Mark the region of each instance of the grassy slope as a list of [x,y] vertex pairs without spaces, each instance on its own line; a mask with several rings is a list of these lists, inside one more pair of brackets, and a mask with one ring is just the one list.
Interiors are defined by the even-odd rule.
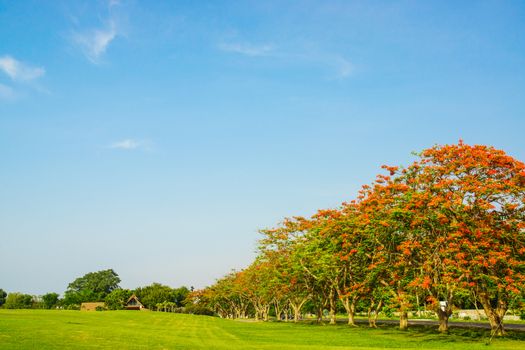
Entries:
[[[147,312],[133,312],[127,311],[103,312],[54,311],[38,310],[0,310],[0,349],[45,349],[68,348],[82,349],[90,348],[129,349],[327,349],[380,349],[384,348],[419,349],[487,349],[485,342],[486,333],[471,333],[479,331],[462,331],[446,336],[435,334],[435,330],[420,328],[405,332],[401,332],[392,327],[379,329],[353,328],[346,326],[325,326],[304,324],[278,323],[259,323],[225,320],[213,317]],[[496,339],[489,349],[525,349],[525,339],[518,334],[514,339]]]

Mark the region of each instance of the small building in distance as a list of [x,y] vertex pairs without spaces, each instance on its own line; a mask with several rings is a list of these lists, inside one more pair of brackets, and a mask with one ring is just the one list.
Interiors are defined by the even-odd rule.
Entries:
[[133,294],[128,300],[125,305],[124,309],[129,310],[146,310],[145,306],[140,302],[135,294]]
[[80,311],[97,311],[97,308],[101,309],[105,309],[106,307],[104,302],[83,302],[80,307]]

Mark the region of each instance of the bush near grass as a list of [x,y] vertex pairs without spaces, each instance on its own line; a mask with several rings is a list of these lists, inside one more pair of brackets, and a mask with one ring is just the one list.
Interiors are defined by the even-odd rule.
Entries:
[[15,292],[13,293],[9,293],[7,296],[5,303],[3,307],[7,309],[28,309],[32,308],[33,304],[33,298],[31,295]]
[[214,316],[215,314],[213,311],[205,307],[198,305],[188,305],[185,307],[180,309],[183,309],[182,313],[197,315]]

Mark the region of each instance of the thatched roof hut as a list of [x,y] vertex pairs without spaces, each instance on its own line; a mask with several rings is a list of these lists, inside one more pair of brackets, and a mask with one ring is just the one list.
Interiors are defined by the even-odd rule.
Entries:
[[146,310],[145,306],[141,303],[135,294],[133,294],[128,300],[126,303],[125,308],[127,310]]
[[82,311],[96,311],[98,306],[99,307],[105,309],[106,307],[104,302],[84,302],[86,303],[82,303],[80,309]]

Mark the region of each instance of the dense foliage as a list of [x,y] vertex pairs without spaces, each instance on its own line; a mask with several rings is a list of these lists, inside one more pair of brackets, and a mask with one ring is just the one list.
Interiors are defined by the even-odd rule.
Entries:
[[7,296],[6,301],[3,307],[7,309],[29,309],[33,307],[33,298],[31,295],[19,293],[9,293]]
[[104,301],[107,309],[112,310],[121,310],[125,308],[126,303],[133,293],[131,290],[125,289],[119,289],[114,290],[105,297]]
[[164,311],[173,311],[174,308],[179,308],[183,306],[186,298],[190,291],[185,287],[176,288],[174,289],[168,286],[157,283],[154,283],[148,286],[138,288],[134,291],[137,296],[146,307],[150,309],[161,309]]
[[297,321],[308,304],[319,320],[324,310],[328,310],[331,323],[335,323],[335,314],[341,304],[348,315],[348,323],[353,325],[357,308],[368,313],[370,326],[374,327],[378,312],[385,311],[399,315],[401,329],[408,328],[408,313],[423,307],[436,313],[440,322],[439,331],[448,331],[448,320],[454,308],[467,301],[484,309],[494,334],[504,334],[503,317],[509,308],[521,307],[525,286],[525,164],[492,147],[479,145],[471,146],[461,142],[453,145],[436,146],[419,153],[417,161],[405,168],[383,166],[387,173],[379,175],[372,184],[363,186],[356,199],[342,204],[339,208],[319,211],[310,218],[299,217],[287,218],[278,227],[261,231],[260,252],[255,261],[243,271],[231,273],[217,281],[213,286],[194,294],[194,300],[213,309],[223,317],[244,317],[251,315],[258,319],[267,319],[271,311],[278,319],[292,317]]
[[3,289],[0,289],[0,307],[4,304],[6,300],[7,294]]
[[112,269],[111,269],[88,273],[83,276],[76,279],[68,285],[68,288],[65,293],[64,302],[65,305],[78,305],[83,302],[102,301],[110,293],[114,290],[119,288],[120,278]]
[[42,304],[43,308],[48,309],[56,308],[59,304],[59,294],[57,293],[48,293],[42,296]]

